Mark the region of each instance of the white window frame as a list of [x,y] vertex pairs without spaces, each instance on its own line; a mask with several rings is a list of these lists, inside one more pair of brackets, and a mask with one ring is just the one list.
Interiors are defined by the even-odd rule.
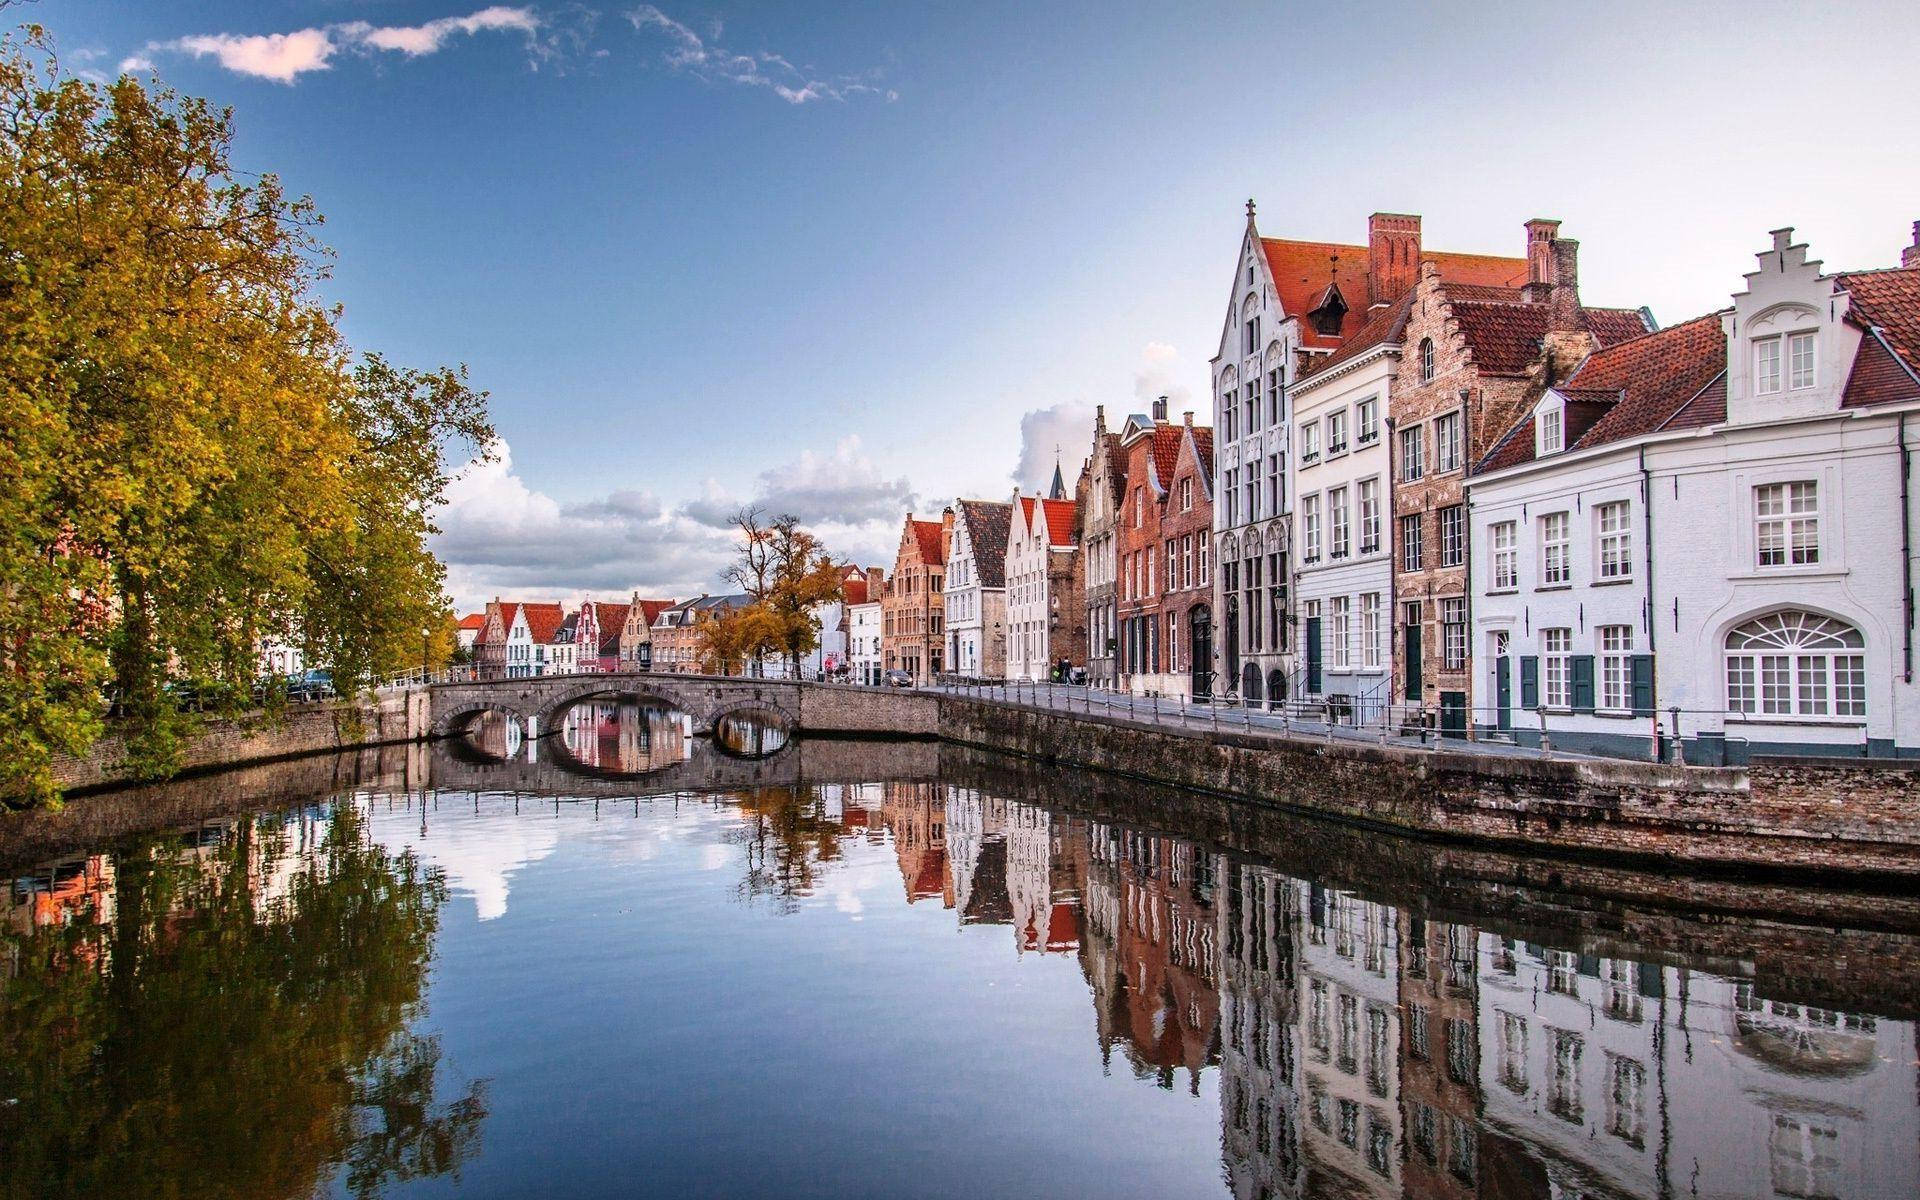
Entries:
[[1601,711],[1626,712],[1631,710],[1632,689],[1631,660],[1634,649],[1634,631],[1632,625],[1601,625],[1596,632],[1600,655],[1597,706]]
[[1572,705],[1572,631],[1568,627],[1541,629],[1542,662],[1540,703],[1545,709],[1571,710]]
[[1570,549],[1570,515],[1564,511],[1544,514],[1539,518],[1540,560],[1540,587],[1555,587],[1569,585],[1572,580],[1572,567]]
[[1518,590],[1517,549],[1517,523],[1513,521],[1494,522],[1489,528],[1491,552],[1491,590],[1498,592],[1509,592]]
[[1359,480],[1356,485],[1359,527],[1359,554],[1376,553],[1380,547],[1380,484],[1377,478]]
[[1634,574],[1632,556],[1631,506],[1627,500],[1604,502],[1595,506],[1596,543],[1598,548],[1597,577],[1602,580],[1629,580]]
[[1867,682],[1864,634],[1855,626],[1817,613],[1788,609],[1761,615],[1730,630],[1723,644],[1727,709],[1736,719],[1810,721],[1857,724],[1866,718]]
[[[1402,573],[1410,573],[1424,570],[1424,542],[1423,513],[1402,514],[1399,520],[1399,550]],[[1409,539],[1410,530],[1413,536]]]
[[1782,337],[1777,335],[1753,339],[1752,346],[1753,391],[1755,395],[1772,395],[1782,392],[1785,378],[1784,346]]
[[1302,562],[1310,563],[1318,561],[1321,549],[1320,536],[1320,498],[1317,494],[1303,497],[1301,501],[1302,525]]
[[1320,450],[1319,425],[1317,420],[1304,423],[1301,427],[1301,463],[1303,467],[1318,462]]
[[1343,410],[1337,410],[1327,414],[1325,419],[1327,435],[1326,442],[1326,452],[1329,457],[1344,454],[1348,449],[1347,426],[1347,413]]
[[1466,526],[1465,507],[1463,503],[1443,507],[1437,510],[1440,548],[1439,566],[1446,567],[1464,565],[1466,550]]
[[1355,412],[1356,444],[1361,445],[1371,444],[1378,439],[1379,425],[1378,417],[1379,403],[1377,398],[1370,397],[1357,402]]
[[1343,558],[1348,555],[1350,547],[1350,512],[1347,499],[1348,489],[1344,486],[1329,489],[1327,495],[1328,517],[1328,551],[1331,558]]
[[1434,417],[1435,473],[1444,473],[1458,469],[1461,464],[1460,417],[1458,413],[1444,413]]
[[1364,669],[1377,670],[1382,666],[1382,644],[1381,631],[1382,600],[1379,592],[1362,594],[1360,601],[1362,660]]
[[1422,424],[1400,430],[1400,463],[1399,480],[1404,483],[1416,482],[1425,477],[1425,430]]
[[1352,663],[1350,639],[1351,609],[1351,598],[1343,595],[1328,598],[1328,617],[1329,639],[1332,651],[1330,664],[1333,669],[1350,670]]
[[[1754,486],[1753,493],[1755,564],[1761,571],[1815,567],[1821,563],[1819,482],[1810,479],[1772,482]],[[1777,554],[1780,561],[1768,562],[1769,554]]]
[[1556,453],[1563,449],[1564,431],[1563,410],[1557,404],[1542,409],[1538,415],[1538,452],[1542,454]]

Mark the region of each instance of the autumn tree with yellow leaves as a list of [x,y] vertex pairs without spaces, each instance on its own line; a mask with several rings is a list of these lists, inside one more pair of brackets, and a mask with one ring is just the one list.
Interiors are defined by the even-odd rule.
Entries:
[[0,40],[0,430],[0,779],[0,795],[49,797],[52,755],[86,753],[113,717],[137,775],[166,774],[191,723],[168,689],[186,685],[216,709],[246,703],[262,637],[286,636],[349,685],[417,664],[447,620],[442,570],[425,543],[453,467],[493,441],[483,393],[469,388],[463,368],[418,372],[350,351],[318,290],[331,261],[312,202],[287,197],[275,176],[244,174],[231,163],[232,113],[127,76],[103,85],[64,76],[45,34],[31,25]]

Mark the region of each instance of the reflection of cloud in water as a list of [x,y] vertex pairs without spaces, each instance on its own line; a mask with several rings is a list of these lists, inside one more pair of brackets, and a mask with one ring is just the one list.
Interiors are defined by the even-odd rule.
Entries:
[[701,864],[703,869],[709,871],[724,869],[736,858],[733,847],[723,844],[711,844],[703,848],[701,854]]
[[521,869],[552,854],[560,836],[553,823],[515,819],[475,819],[456,806],[443,813],[427,812],[424,836],[419,808],[387,810],[377,805],[372,810],[373,836],[390,851],[413,850],[424,865],[441,867],[452,892],[472,896],[480,921],[491,920],[506,914],[510,877]]

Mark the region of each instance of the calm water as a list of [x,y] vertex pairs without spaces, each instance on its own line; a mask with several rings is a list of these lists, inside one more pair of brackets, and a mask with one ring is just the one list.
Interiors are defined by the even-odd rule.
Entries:
[[1920,1086],[1913,1029],[1920,923],[1913,898],[1820,895],[1612,872],[1384,839],[1255,808],[915,744],[792,743],[748,727],[697,740],[677,713],[584,706],[550,739],[483,725],[469,743],[333,765],[337,788],[309,764],[252,811],[11,869],[0,941],[0,1196],[914,1196],[1898,1197],[1920,1191]]

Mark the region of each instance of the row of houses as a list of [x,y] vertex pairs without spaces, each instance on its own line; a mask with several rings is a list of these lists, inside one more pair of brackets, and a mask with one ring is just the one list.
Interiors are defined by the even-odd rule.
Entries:
[[1830,272],[1784,229],[1774,232],[1723,308],[1664,328],[1645,307],[1588,305],[1580,294],[1579,245],[1550,220],[1525,221],[1519,255],[1464,254],[1425,247],[1417,215],[1374,213],[1363,245],[1265,237],[1249,202],[1210,383],[1212,425],[1170,419],[1164,400],[1113,425],[1098,408],[1088,454],[1070,493],[1059,471],[1047,496],[957,501],[935,521],[907,517],[869,661],[874,670],[1018,679],[1074,677],[1133,693],[1308,706],[1333,718],[1434,726],[1445,735],[1502,738],[1597,752],[1723,762],[1759,752],[1920,754],[1920,696],[1913,684],[1913,497],[1908,416],[1920,407],[1920,222],[1896,266]]

